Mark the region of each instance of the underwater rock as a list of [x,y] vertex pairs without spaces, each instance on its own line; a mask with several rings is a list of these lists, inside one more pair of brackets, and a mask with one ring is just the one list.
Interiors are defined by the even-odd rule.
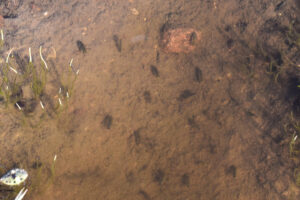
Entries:
[[188,28],[178,28],[174,29],[169,29],[162,32],[161,39],[161,46],[164,51],[170,53],[188,53],[194,50],[196,45],[196,42],[200,40],[200,36],[201,36],[200,32],[195,30],[196,29]]
[[10,186],[13,186],[18,185],[22,183],[27,179],[28,175],[28,174],[24,169],[20,169],[17,168],[13,169],[8,172],[0,178],[0,183]]

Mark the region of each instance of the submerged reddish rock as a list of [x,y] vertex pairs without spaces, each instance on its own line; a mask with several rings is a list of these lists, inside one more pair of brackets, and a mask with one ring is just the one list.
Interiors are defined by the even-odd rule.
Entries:
[[178,28],[174,29],[166,30],[163,34],[161,40],[161,46],[164,51],[170,53],[188,53],[194,50],[197,42],[199,41],[201,36],[200,32],[195,30],[196,29],[188,28]]

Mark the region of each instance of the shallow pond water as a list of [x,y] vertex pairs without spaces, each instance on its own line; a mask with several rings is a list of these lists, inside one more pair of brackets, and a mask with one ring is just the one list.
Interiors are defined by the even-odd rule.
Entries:
[[[222,1],[146,0],[34,1],[29,2],[16,0],[1,4],[5,42],[2,52],[4,59],[11,48],[26,61],[28,57],[28,47],[32,48],[33,62],[39,63],[39,47],[43,46],[43,54],[51,72],[47,84],[47,93],[44,97],[45,117],[41,107],[29,115],[22,115],[17,108],[6,108],[3,102],[0,106],[0,164],[7,168],[20,167],[28,170],[29,176],[25,186],[29,190],[24,199],[86,199],[100,199],[115,200],[122,199],[159,200],[174,199],[178,200],[237,199],[245,200],[286,199],[299,199],[299,190],[295,183],[294,170],[300,163],[290,157],[289,146],[294,129],[289,127],[298,122],[299,106],[299,90],[290,84],[293,78],[299,81],[299,48],[295,44],[299,23],[299,6],[296,1],[242,1],[234,0]],[[61,78],[65,77],[71,58],[74,71],[80,70],[70,99],[62,103],[63,111],[57,115],[51,111],[59,101],[59,87],[64,92],[68,91],[62,85]],[[0,187],[0,198],[13,199],[11,188]],[[291,112],[297,114],[291,120]]]

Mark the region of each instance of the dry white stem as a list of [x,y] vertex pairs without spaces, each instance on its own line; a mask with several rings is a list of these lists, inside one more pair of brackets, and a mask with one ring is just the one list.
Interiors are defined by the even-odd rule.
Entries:
[[55,162],[57,158],[57,157],[56,153],[53,160]]
[[17,70],[12,67],[10,67],[10,71],[11,69],[14,73],[18,74]]
[[44,109],[44,106],[41,100],[40,102],[41,108]]
[[63,105],[61,100],[62,99],[58,98],[60,106],[62,106]]
[[23,110],[22,109],[18,103],[16,103],[16,107],[17,106],[19,110]]
[[70,93],[66,92],[66,97],[69,98],[69,94]]
[[15,200],[22,200],[27,192],[29,190],[27,189],[24,191],[25,188],[22,188],[16,197]]
[[76,72],[76,75],[80,74],[79,73],[79,68]]
[[29,46],[29,62],[32,63],[31,48]]
[[47,64],[44,59],[42,55],[42,46],[40,46],[40,57],[44,64],[46,69],[48,70],[48,68]]
[[69,66],[72,67],[73,59],[73,57],[70,62]]
[[1,31],[1,40],[4,41],[4,36],[2,28]]
[[11,52],[12,54],[13,49],[13,47],[9,52],[7,58],[6,59],[6,63],[8,63]]
[[293,139],[294,143],[295,142],[298,136],[297,134]]

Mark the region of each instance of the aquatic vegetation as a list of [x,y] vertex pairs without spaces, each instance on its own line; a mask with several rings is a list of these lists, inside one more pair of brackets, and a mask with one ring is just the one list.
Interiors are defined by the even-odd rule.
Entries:
[[55,177],[55,162],[56,164],[57,155],[55,155],[51,165],[51,179],[52,183],[54,183]]
[[55,155],[53,159],[51,164],[39,163],[36,167],[36,171],[34,174],[34,175],[31,180],[31,184],[28,186],[30,190],[38,193],[42,193],[48,189],[48,187],[55,183],[56,174],[55,169],[56,165],[57,155]]
[[296,141],[298,137],[298,135],[294,134],[292,137],[291,142],[290,140],[289,148],[290,156],[292,156],[299,153],[299,150],[296,150]]
[[[40,64],[34,64],[30,47],[28,50],[28,58],[21,58],[17,52],[14,52],[14,49],[10,49],[7,55],[4,63],[0,64],[0,103],[5,104],[5,107],[9,110],[8,114],[14,114],[19,115],[24,123],[22,124],[30,124],[30,126],[35,127],[39,126],[46,116],[55,116],[59,117],[63,111],[67,109],[68,102],[73,93],[75,82],[79,74],[79,70],[75,70],[72,65],[73,59],[71,61],[67,69],[66,74],[53,74],[54,70],[50,67],[48,65],[42,54],[42,47],[40,47],[39,52]],[[57,88],[58,94],[48,89],[50,85],[55,87],[60,86]],[[13,111],[16,107],[19,112]],[[38,105],[40,105],[41,109],[37,109]]]
[[300,47],[300,35],[296,30],[294,27],[294,26],[296,22],[294,21],[289,25],[289,29],[286,35],[288,40],[291,44],[295,44],[299,49]]
[[296,168],[298,169],[295,169],[294,173],[296,185],[299,186],[300,186],[300,168]]
[[[300,142],[298,136],[299,138],[300,130],[300,126],[299,122],[295,119],[293,114],[291,114],[291,119],[292,126],[291,128],[293,129],[294,133],[290,141],[289,146],[289,151],[291,159],[292,159],[298,163],[300,159]],[[300,187],[300,168],[298,167],[294,169],[294,173],[295,181],[296,185]]]

